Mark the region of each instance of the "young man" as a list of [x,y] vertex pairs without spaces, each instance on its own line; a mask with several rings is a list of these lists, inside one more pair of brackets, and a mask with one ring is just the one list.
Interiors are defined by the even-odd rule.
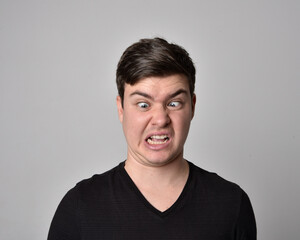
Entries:
[[48,240],[69,240],[82,239],[86,240],[113,239],[160,239],[249,240],[256,240],[256,227],[254,215],[248,196],[238,185],[227,181],[215,174],[206,171],[194,165],[183,158],[184,145],[194,113],[196,100],[194,92],[195,76],[195,69],[192,61],[186,51],[178,45],[171,44],[160,38],[153,39],[143,39],[129,47],[123,54],[119,62],[117,70],[117,81],[118,91],[117,104],[119,119],[122,124],[128,147],[127,160],[108,172],[95,176],[79,183],[67,193],[61,202],[55,214],[49,231]]

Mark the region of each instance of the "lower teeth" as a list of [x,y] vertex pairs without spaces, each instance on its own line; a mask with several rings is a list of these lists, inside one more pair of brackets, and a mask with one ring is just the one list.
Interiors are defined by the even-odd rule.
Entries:
[[153,145],[157,144],[155,145],[162,144],[163,144],[167,142],[168,140],[168,138],[167,138],[163,141],[154,141],[149,138],[147,141],[149,144],[155,144]]

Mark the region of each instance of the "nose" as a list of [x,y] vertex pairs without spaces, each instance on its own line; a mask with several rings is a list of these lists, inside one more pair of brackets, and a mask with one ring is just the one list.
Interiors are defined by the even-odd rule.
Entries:
[[151,122],[153,126],[154,125],[155,125],[161,128],[166,127],[170,122],[171,121],[170,118],[168,111],[168,109],[167,109],[162,106],[161,106],[154,109],[153,109]]

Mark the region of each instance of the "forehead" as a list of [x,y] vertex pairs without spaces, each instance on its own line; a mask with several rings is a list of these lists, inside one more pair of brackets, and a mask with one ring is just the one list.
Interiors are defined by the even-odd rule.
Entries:
[[189,93],[189,85],[187,77],[183,75],[175,74],[177,75],[172,75],[165,77],[148,77],[140,80],[136,83],[133,85],[125,84],[124,95],[130,95],[132,92],[137,91],[141,91],[152,95],[153,96],[162,96],[174,93],[180,89],[184,90]]

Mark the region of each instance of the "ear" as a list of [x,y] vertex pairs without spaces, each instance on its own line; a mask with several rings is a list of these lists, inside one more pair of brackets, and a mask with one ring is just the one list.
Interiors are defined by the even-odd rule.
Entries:
[[194,94],[193,93],[192,102],[192,119],[193,119],[195,112],[196,99],[196,95]]
[[120,96],[118,95],[116,99],[118,113],[119,119],[122,124],[123,121],[123,111],[122,100]]

